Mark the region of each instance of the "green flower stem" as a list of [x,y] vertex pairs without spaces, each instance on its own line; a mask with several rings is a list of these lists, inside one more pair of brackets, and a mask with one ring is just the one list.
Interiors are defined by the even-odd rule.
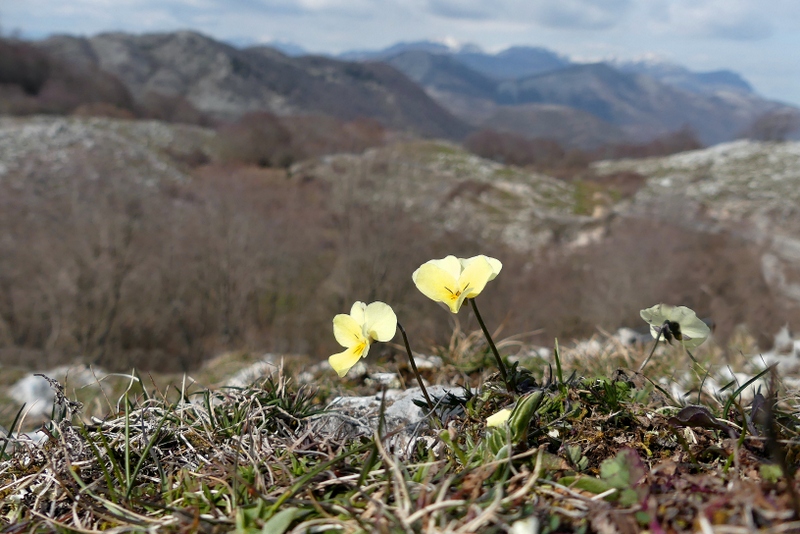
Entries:
[[432,415],[435,415],[435,408],[433,402],[429,396],[415,362],[412,353],[406,332],[402,325],[398,321],[397,326],[401,333],[403,338],[409,361],[418,383],[428,405]]
[[509,394],[513,394],[515,388],[510,384],[507,371],[505,366],[494,343],[477,307],[476,301],[475,297],[467,300],[469,300],[476,317],[486,338],[492,352],[495,358],[502,378]]
[[650,353],[643,363],[639,366],[638,372],[642,372],[642,371],[653,355],[655,350],[662,335],[663,329],[668,325],[669,321],[665,321],[660,330],[657,337],[656,337],[654,345]]

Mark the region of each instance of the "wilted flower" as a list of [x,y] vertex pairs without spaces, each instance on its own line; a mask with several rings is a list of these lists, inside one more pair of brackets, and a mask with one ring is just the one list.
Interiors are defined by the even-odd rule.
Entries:
[[333,320],[333,327],[334,335],[338,343],[347,349],[343,352],[329,356],[329,363],[339,376],[343,377],[361,358],[366,356],[373,341],[387,342],[394,337],[397,326],[397,318],[390,306],[382,302],[377,301],[368,305],[359,301],[354,303],[349,314],[337,314]]
[[497,259],[481,255],[464,259],[450,255],[442,259],[431,260],[422,265],[411,275],[416,286],[424,295],[437,302],[442,302],[454,313],[458,312],[465,299],[477,297],[484,288],[487,282],[493,280],[502,268],[501,262]]
[[486,427],[498,427],[503,425],[511,416],[512,410],[507,408],[503,409],[490,416],[486,418]]
[[687,307],[681,306],[676,307],[665,304],[659,304],[650,308],[641,310],[640,314],[643,319],[650,324],[651,335],[656,339],[661,335],[669,343],[675,339],[688,349],[694,349],[703,343],[710,334],[710,329],[704,322],[697,317],[694,311]]
[[537,516],[532,516],[525,519],[516,521],[511,526],[510,534],[538,534],[540,522]]

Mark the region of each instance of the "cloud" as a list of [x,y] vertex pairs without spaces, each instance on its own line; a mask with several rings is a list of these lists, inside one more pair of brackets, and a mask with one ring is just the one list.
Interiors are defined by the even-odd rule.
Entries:
[[425,0],[424,9],[433,15],[444,18],[462,20],[492,20],[511,21],[536,26],[559,29],[602,29],[614,26],[624,17],[634,0],[605,0],[601,2],[594,0],[562,0],[555,2],[548,0],[498,0],[492,3],[478,0]]
[[590,0],[563,0],[559,2],[538,2],[531,5],[536,17],[536,22],[544,26],[561,29],[604,29],[616,26],[626,14],[631,6],[631,0],[611,0],[603,2],[598,2]]
[[713,38],[742,41],[762,40],[770,37],[774,32],[774,25],[768,18],[762,4],[747,0],[661,0],[653,5],[651,24],[665,32],[677,32],[682,35],[705,38]]
[[431,14],[445,18],[456,19],[478,20],[490,18],[494,18],[496,12],[496,8],[480,1],[467,2],[456,0],[428,0],[428,8]]

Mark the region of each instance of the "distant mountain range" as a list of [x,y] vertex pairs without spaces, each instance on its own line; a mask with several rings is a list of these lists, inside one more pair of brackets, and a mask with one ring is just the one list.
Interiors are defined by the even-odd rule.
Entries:
[[537,47],[512,47],[495,54],[487,54],[475,45],[469,45],[455,49],[444,44],[431,41],[421,41],[408,43],[399,43],[378,51],[351,51],[338,55],[341,59],[361,61],[369,60],[376,61],[390,60],[396,56],[410,52],[417,52],[447,56],[483,75],[497,80],[519,78],[566,67],[572,64],[569,59],[545,48]]
[[[420,52],[447,56],[487,77],[497,80],[512,80],[586,64],[586,62],[576,62],[551,50],[541,47],[515,46],[493,54],[484,52],[474,44],[456,48],[435,41],[419,41],[406,43],[399,43],[378,51],[351,51],[340,54],[338,59],[361,61],[369,60],[386,61],[409,52]],[[694,72],[682,66],[654,57],[643,59],[627,61],[614,59],[603,62],[625,73],[645,74],[665,83],[695,92],[706,93],[721,90],[732,90],[753,93],[753,88],[739,74],[729,70]],[[289,43],[277,43],[273,46],[292,56],[302,49]]]
[[[442,44],[424,41],[395,45],[382,51],[345,53],[342,57],[367,61],[386,61],[424,87],[431,96],[455,115],[476,127],[490,127],[531,136],[552,137],[568,145],[588,146],[621,140],[645,141],[685,126],[693,128],[704,143],[711,144],[733,139],[763,114],[795,108],[761,98],[740,75],[731,71],[693,72],[679,65],[653,60],[627,62],[577,63],[544,48],[514,47],[495,54],[489,54],[473,49],[452,49]],[[597,135],[583,131],[582,122]]]
[[428,137],[462,139],[471,131],[485,127],[529,136],[553,138],[567,146],[589,148],[608,143],[643,142],[689,125],[704,143],[712,144],[736,138],[758,118],[772,112],[799,113],[795,108],[761,98],[741,76],[731,71],[694,72],[675,64],[652,60],[630,62],[578,63],[545,48],[513,47],[493,55],[471,45],[455,49],[436,42],[401,43],[380,51],[347,52],[337,57],[301,55],[302,49],[286,43],[262,46],[238,48],[194,32],[181,32],[139,35],[108,33],[88,38],[57,36],[36,43],[46,52],[70,63],[102,70],[119,78],[136,101],[152,93],[185,98],[193,107],[218,120],[233,120],[248,112],[266,110],[280,115],[301,114],[324,114],[348,121],[362,116],[377,119],[390,128]]
[[613,61],[608,63],[622,72],[648,75],[664,83],[696,93],[707,94],[713,94],[720,91],[737,91],[745,93],[754,93],[752,86],[739,74],[729,70],[723,70],[704,72],[693,72],[686,68],[672,63],[658,60],[641,60],[637,61]]

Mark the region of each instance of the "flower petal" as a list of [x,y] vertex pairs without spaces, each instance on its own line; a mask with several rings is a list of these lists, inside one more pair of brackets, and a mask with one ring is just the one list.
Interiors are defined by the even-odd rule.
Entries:
[[674,320],[679,323],[683,339],[682,342],[686,348],[693,349],[700,345],[707,339],[710,334],[710,329],[702,320],[697,317],[695,312],[689,308],[682,306],[678,306],[673,312]]
[[687,307],[680,306],[675,308],[673,315],[674,319],[672,319],[680,324],[682,333],[688,335],[693,338],[698,338],[703,336],[707,337],[710,333],[710,328],[700,319],[699,319],[694,311]]
[[417,288],[427,297],[437,302],[443,302],[453,309],[450,303],[457,299],[458,285],[458,280],[449,272],[436,265],[431,262],[427,262],[415,271],[412,277]]
[[492,267],[484,257],[475,257],[465,267],[459,280],[459,290],[466,292],[466,298],[473,298],[479,295],[493,275]]
[[449,255],[444,258],[440,259],[429,260],[426,264],[431,264],[436,266],[449,273],[454,279],[458,279],[463,269],[460,261],[454,255]]
[[337,314],[333,320],[333,329],[334,335],[338,343],[344,347],[349,348],[356,346],[362,342],[366,341],[363,332],[362,324],[359,324],[351,315],[343,314]]
[[492,274],[489,279],[489,281],[493,280],[500,272],[502,268],[502,263],[498,260],[494,258],[483,255],[479,255],[474,257],[463,259],[459,259],[463,268],[466,268],[470,263],[479,258],[485,259],[490,265],[492,269]]
[[[659,338],[660,329],[664,322],[668,320],[668,313],[671,313],[672,306],[664,304],[658,304],[650,308],[646,309],[640,311],[640,317],[651,325],[650,330],[651,335],[655,339]],[[665,340],[662,335],[661,339]]]
[[364,332],[371,338],[378,341],[385,342],[390,340],[394,337],[397,327],[397,318],[393,310],[389,305],[379,301],[366,305],[365,314]]
[[357,323],[363,326],[365,322],[365,311],[367,306],[364,302],[356,301],[351,308],[350,315]]
[[498,427],[503,425],[509,418],[512,412],[512,409],[502,409],[491,416],[487,417],[486,422],[486,427]]
[[667,320],[669,320],[668,315],[672,311],[672,306],[667,305],[662,303],[663,304],[658,304],[650,308],[646,309],[640,311],[640,315],[645,321],[654,326],[660,326]]
[[369,344],[365,342],[364,343],[351,347],[344,351],[330,356],[328,360],[330,365],[337,373],[340,377],[344,377],[351,368],[363,357],[367,355],[369,348]]
[[447,303],[452,313],[458,313],[461,307],[468,296],[467,292],[462,292],[459,296],[457,300]]

